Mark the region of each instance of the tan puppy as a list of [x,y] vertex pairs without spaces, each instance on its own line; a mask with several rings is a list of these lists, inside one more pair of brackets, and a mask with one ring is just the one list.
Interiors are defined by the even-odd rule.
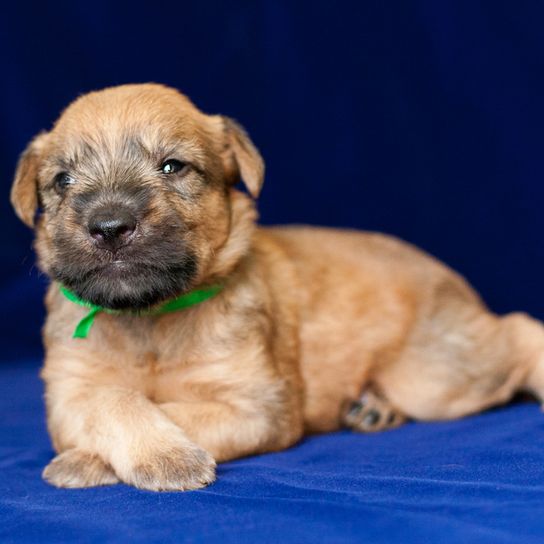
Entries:
[[[147,490],[179,490],[199,488],[213,481],[215,462],[255,453],[282,449],[296,442],[304,432],[329,431],[344,425],[364,431],[397,426],[407,417],[423,420],[457,418],[509,400],[520,389],[544,396],[544,330],[541,324],[520,313],[501,318],[491,314],[463,279],[443,265],[409,245],[378,234],[310,228],[256,229],[253,200],[231,187],[241,178],[255,198],[263,181],[264,166],[261,157],[240,126],[225,117],[204,115],[174,89],[152,84],[117,87],[85,95],[68,107],[50,132],[37,135],[21,158],[12,192],[12,202],[19,217],[30,226],[41,207],[36,226],[36,247],[41,267],[53,280],[47,296],[48,319],[44,331],[47,354],[44,371],[49,428],[57,456],[44,471],[44,478],[62,488],[92,486],[122,481]],[[171,313],[154,313],[164,302],[195,289],[220,284],[223,291],[195,306]],[[77,323],[89,312],[60,293],[59,283],[86,302],[123,311],[118,315],[99,311],[87,338],[71,338]],[[151,314],[135,315],[134,311],[152,308]]]

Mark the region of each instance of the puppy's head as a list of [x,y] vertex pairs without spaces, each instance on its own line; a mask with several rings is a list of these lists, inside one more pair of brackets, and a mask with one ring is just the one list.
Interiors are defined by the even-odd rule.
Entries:
[[174,90],[157,84],[118,86],[82,96],[66,109],[50,132],[38,135],[29,145],[18,164],[11,196],[16,213],[28,225],[33,226],[39,208],[40,213],[36,221],[36,246],[41,268],[55,280],[60,282],[84,299],[105,307],[138,309],[150,306],[187,291],[199,284],[210,270],[214,256],[227,241],[231,227],[230,187],[242,178],[254,198],[258,195],[263,180],[264,164],[258,152],[241,127],[227,117],[203,115],[186,97]]

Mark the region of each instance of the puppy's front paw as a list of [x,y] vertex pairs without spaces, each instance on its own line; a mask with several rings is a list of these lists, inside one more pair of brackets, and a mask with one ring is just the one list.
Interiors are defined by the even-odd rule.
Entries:
[[215,470],[216,464],[213,458],[204,450],[194,445],[190,445],[161,452],[154,452],[148,455],[132,468],[123,480],[127,483],[141,489],[156,491],[181,491],[198,489],[206,486],[215,480]]
[[69,449],[58,455],[47,465],[42,474],[43,478],[48,482],[56,487],[71,488],[81,488],[108,485],[120,482],[110,467],[96,455],[77,449]]

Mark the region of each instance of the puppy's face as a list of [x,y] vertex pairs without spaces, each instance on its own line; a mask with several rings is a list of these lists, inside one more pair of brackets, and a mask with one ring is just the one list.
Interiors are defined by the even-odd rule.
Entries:
[[215,253],[227,240],[230,227],[230,186],[242,177],[253,196],[258,194],[262,181],[264,167],[259,154],[242,129],[234,122],[221,116],[208,116],[196,109],[189,100],[175,90],[157,85],[128,85],[85,95],[69,106],[49,133],[43,133],[33,140],[21,158],[12,191],[12,201],[18,215],[28,224],[33,224],[38,207],[42,209],[37,222],[36,246],[42,270],[84,299],[109,308],[145,308],[190,290],[203,280]]

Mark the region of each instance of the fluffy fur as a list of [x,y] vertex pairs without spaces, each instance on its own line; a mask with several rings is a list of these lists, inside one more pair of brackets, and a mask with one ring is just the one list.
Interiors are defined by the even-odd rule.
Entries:
[[[49,432],[58,455],[43,472],[46,480],[60,487],[85,487],[122,481],[147,490],[190,490],[213,482],[216,461],[286,448],[307,432],[331,431],[345,425],[364,432],[397,426],[407,418],[426,420],[460,417],[509,400],[519,390],[544,396],[544,328],[525,314],[493,315],[461,277],[429,256],[403,242],[378,234],[306,227],[256,228],[254,200],[232,187],[241,177],[254,198],[259,194],[264,172],[263,160],[243,129],[229,118],[202,114],[184,95],[163,86],[150,84],[122,86],[84,95],[67,108],[50,132],[39,134],[20,158],[11,197],[17,214],[28,224],[36,226],[36,245],[40,266],[53,280],[47,296],[48,318],[43,332],[47,354],[44,369]],[[218,296],[190,309],[160,316],[99,315],[87,340],[70,338],[85,310],[61,297],[58,281],[85,299],[112,308],[145,309],[196,287],[219,282],[225,287]],[[96,212],[121,207],[135,216],[138,225],[130,242],[114,252],[97,247],[89,233],[89,220]],[[164,175],[160,165],[171,157],[184,163],[182,172]],[[74,182],[64,188],[55,181],[65,171]]]

